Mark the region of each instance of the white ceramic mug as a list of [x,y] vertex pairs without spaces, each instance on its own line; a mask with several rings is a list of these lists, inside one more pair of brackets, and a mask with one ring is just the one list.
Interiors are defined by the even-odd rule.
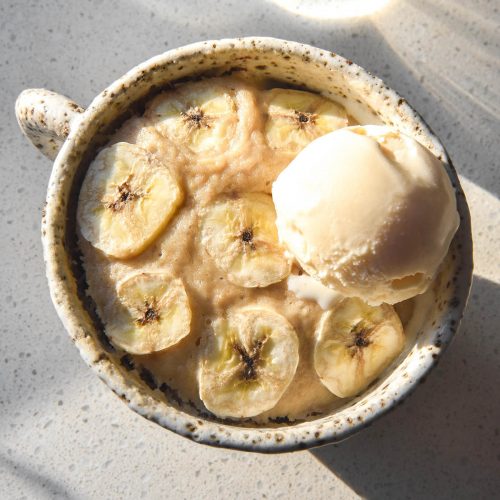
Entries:
[[[382,82],[355,64],[334,53],[298,43],[269,38],[239,38],[197,43],[167,52],[135,67],[97,96],[85,111],[71,100],[47,90],[35,89],[24,91],[16,101],[16,114],[23,132],[47,157],[55,159],[50,179],[42,223],[42,237],[46,269],[52,300],[63,323],[87,364],[136,412],[164,427],[202,443],[250,451],[279,452],[306,448],[339,441],[364,427],[402,401],[418,384],[436,362],[456,331],[466,303],[472,276],[472,245],[468,207],[457,176],[441,143],[407,102]],[[189,78],[233,73],[248,72],[318,92],[343,104],[358,121],[366,123],[385,123],[415,138],[443,161],[455,189],[461,224],[434,286],[436,298],[415,341],[398,359],[390,370],[364,393],[328,415],[302,422],[269,423],[265,426],[246,421],[242,423],[213,419],[182,400],[173,388],[163,385],[159,387],[150,375],[133,366],[107,342],[102,327],[85,294],[85,275],[79,263],[75,234],[75,209],[79,186],[97,148],[104,144],[110,132],[160,88]]]

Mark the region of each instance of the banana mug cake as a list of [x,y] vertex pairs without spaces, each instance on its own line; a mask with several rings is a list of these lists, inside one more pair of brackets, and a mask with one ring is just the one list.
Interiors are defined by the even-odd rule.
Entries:
[[431,285],[459,223],[452,188],[441,163],[416,141],[386,127],[357,125],[342,106],[315,93],[229,77],[220,77],[185,83],[169,89],[150,100],[143,114],[125,122],[91,163],[80,191],[77,215],[79,242],[90,295],[112,346],[123,351],[123,358],[148,373],[158,387],[168,388],[168,395],[196,407],[214,418],[249,419],[260,422],[291,422],[324,414],[365,390],[398,356],[413,339],[433,293]]

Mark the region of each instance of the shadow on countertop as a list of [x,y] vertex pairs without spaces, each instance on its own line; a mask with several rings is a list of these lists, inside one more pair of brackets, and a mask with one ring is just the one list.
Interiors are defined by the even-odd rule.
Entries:
[[[67,491],[59,482],[40,472],[35,471],[33,466],[28,466],[18,461],[0,454],[0,470],[3,469],[7,471],[7,477],[12,476],[16,477],[17,481],[21,481],[24,487],[34,495],[32,498],[60,498],[68,500],[76,498]],[[9,485],[4,483],[3,488]],[[19,492],[19,498],[21,498],[21,492]],[[22,490],[23,493],[27,490]],[[23,496],[22,498],[27,498]]]
[[370,428],[341,443],[316,449],[310,452],[336,475],[363,497],[387,499],[418,498],[449,499],[472,498],[480,492],[480,498],[496,498],[500,487],[500,401],[498,387],[500,380],[499,358],[500,340],[498,333],[500,318],[500,285],[475,276],[468,307],[459,332],[438,366],[430,375],[428,379],[403,406],[376,423]]

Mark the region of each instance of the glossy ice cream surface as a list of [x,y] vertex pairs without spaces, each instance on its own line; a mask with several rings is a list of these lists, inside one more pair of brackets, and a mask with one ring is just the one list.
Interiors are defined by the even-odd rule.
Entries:
[[459,224],[459,220],[453,188],[442,163],[414,139],[385,126],[357,126],[340,129],[316,139],[301,152],[278,177],[274,183],[272,192],[277,214],[277,223],[280,240],[309,274],[344,295],[359,297],[371,304],[396,303],[424,292],[436,274]]

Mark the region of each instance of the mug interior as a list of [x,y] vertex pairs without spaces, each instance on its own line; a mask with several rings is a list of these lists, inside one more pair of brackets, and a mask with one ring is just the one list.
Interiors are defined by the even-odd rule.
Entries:
[[[167,428],[203,443],[255,451],[281,451],[314,446],[343,439],[401,401],[434,364],[456,330],[467,298],[472,266],[468,209],[455,172],[441,144],[419,117],[400,96],[356,65],[336,54],[296,43],[261,38],[203,42],[165,53],[135,68],[100,94],[81,118],[61,150],[52,174],[44,223],[44,247],[52,296],[61,318],[84,358],[110,387],[137,412]],[[80,186],[89,164],[98,150],[125,120],[143,110],[145,102],[162,90],[188,80],[230,74],[263,77],[283,85],[317,92],[345,106],[349,114],[362,124],[387,124],[415,138],[443,161],[456,191],[461,224],[439,273],[428,293],[424,320],[416,335],[399,357],[365,392],[329,414],[315,416],[306,421],[270,421],[264,425],[247,418],[244,422],[217,418],[181,397],[174,387],[158,383],[151,373],[109,343],[91,297],[86,294],[87,285],[76,238],[76,205]]]

